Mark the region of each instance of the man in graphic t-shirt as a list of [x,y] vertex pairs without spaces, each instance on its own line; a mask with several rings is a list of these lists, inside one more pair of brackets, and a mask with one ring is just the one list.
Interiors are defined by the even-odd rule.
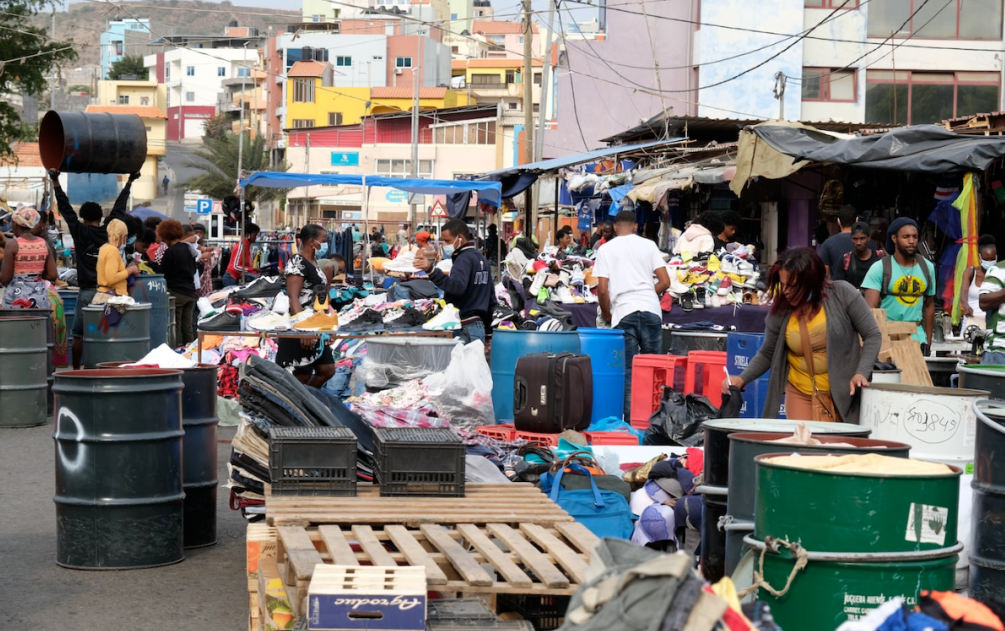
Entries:
[[[917,253],[919,231],[916,221],[908,218],[899,218],[891,224],[887,232],[887,251],[893,254],[873,263],[862,284],[866,300],[871,308],[883,307],[890,321],[912,322],[918,324],[917,332],[913,337],[923,345],[923,353],[927,354],[927,349],[931,344],[934,321],[935,272],[933,264]],[[884,288],[884,277],[889,279]]]

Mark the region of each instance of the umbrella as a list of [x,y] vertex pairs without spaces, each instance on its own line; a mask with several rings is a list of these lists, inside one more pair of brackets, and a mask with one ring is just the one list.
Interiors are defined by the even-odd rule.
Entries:
[[168,216],[149,207],[140,206],[134,208],[130,211],[130,215],[138,218],[144,221],[149,218],[153,217],[163,221],[169,219]]

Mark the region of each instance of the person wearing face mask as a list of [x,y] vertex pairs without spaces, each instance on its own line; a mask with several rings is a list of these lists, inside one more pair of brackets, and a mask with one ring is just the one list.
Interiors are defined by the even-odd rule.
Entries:
[[982,329],[986,329],[986,316],[985,311],[981,309],[979,295],[987,272],[997,264],[997,250],[995,238],[991,235],[985,235],[979,236],[978,245],[978,250],[980,258],[980,265],[965,269],[958,291],[960,308],[964,317],[963,329],[970,325],[977,325]]
[[97,273],[97,292],[90,304],[105,304],[110,297],[128,295],[128,278],[140,274],[137,265],[125,265],[122,252],[128,238],[128,230],[124,222],[114,218],[107,226],[108,242],[101,246],[98,254]]
[[490,320],[496,304],[495,293],[488,261],[476,248],[468,227],[461,219],[452,219],[442,227],[443,256],[452,258],[452,267],[449,275],[433,267],[433,263],[422,250],[417,254],[413,264],[416,268],[428,272],[430,281],[444,292],[444,300],[458,308],[462,328],[455,332],[455,336],[468,344],[476,339],[486,342],[486,325]]
[[830,281],[823,260],[809,247],[787,249],[772,267],[768,276],[768,293],[776,296],[766,321],[764,343],[744,372],[723,382],[722,393],[727,394],[730,386],[742,388],[770,370],[768,392],[762,413],[762,418],[777,418],[784,397],[787,419],[858,423],[860,399],[859,390],[867,386],[882,343],[882,336],[867,303],[858,290],[845,281]]
[[[306,309],[313,309],[317,313],[320,309],[329,309],[329,280],[317,262],[327,253],[327,232],[319,225],[307,224],[299,232],[300,251],[290,258],[285,268],[286,291],[290,304],[289,314],[292,318]],[[322,336],[306,336],[302,338],[278,338],[276,363],[293,374],[302,383],[319,388],[335,374],[334,360],[331,349]]]
[[204,297],[213,293],[213,288],[212,273],[219,263],[221,252],[218,248],[209,247],[205,244],[205,240],[207,231],[206,226],[201,224],[194,224],[193,228],[200,254],[198,261],[198,266],[200,270],[200,287],[197,291],[198,297]]
[[174,297],[177,310],[176,325],[176,340],[179,345],[186,345],[195,339],[194,310],[196,299],[195,279],[196,275],[196,262],[189,243],[185,241],[185,232],[181,222],[170,218],[157,226],[156,234],[167,247],[162,258],[162,266],[169,295]]

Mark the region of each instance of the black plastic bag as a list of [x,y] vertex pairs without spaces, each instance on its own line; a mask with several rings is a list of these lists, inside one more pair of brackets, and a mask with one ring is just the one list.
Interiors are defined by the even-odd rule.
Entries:
[[723,395],[721,405],[716,418],[725,419],[739,418],[742,410],[743,402],[743,397],[740,388],[730,385],[728,394]]
[[716,418],[718,411],[706,397],[691,395],[681,395],[669,387],[664,387],[663,395],[659,407],[650,418],[650,426],[645,432],[643,443],[647,445],[677,445],[687,447],[701,446],[703,442],[702,424],[706,420]]

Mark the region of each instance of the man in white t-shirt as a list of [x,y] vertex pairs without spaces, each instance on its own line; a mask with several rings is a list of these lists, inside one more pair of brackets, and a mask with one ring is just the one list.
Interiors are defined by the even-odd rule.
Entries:
[[[637,224],[634,212],[625,210],[617,214],[614,227],[617,237],[598,249],[593,275],[599,280],[599,300],[602,318],[614,328],[624,331],[626,350],[624,357],[626,378],[624,405],[624,418],[628,420],[630,411],[632,362],[636,354],[657,354],[661,351],[662,315],[659,296],[669,288],[670,280],[663,256],[654,242],[636,235]],[[654,284],[653,275],[658,279]]]

